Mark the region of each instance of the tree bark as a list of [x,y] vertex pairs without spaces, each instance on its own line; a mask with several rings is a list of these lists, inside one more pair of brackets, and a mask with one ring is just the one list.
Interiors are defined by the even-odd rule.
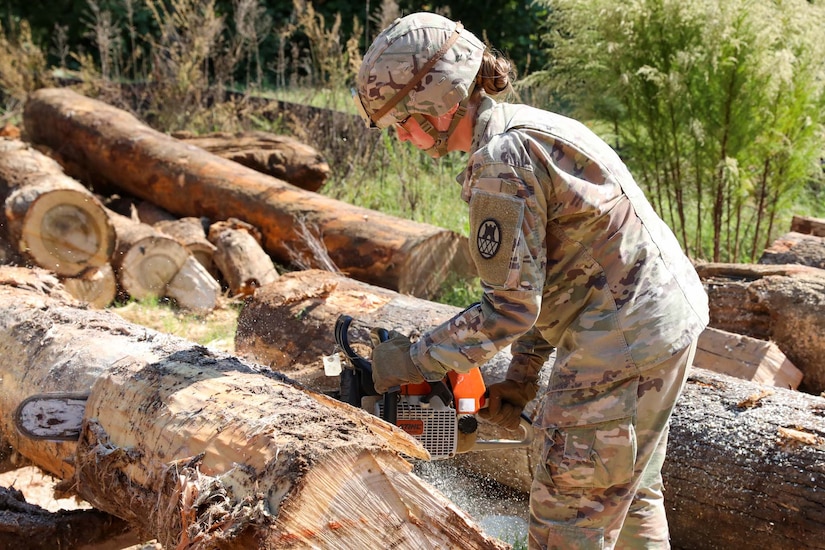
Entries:
[[758,262],[760,264],[768,264],[772,265],[783,264],[799,264],[824,269],[825,265],[825,237],[810,235],[794,232],[790,232],[777,239],[763,253]]
[[[825,430],[821,421],[825,413],[825,399],[801,393],[695,369],[673,420],[668,458],[666,462],[667,502],[675,549],[732,548],[731,539],[743,547],[774,548],[821,548],[825,537],[825,516],[820,515],[825,499]],[[366,341],[369,327],[381,326],[407,333],[419,333],[461,311],[457,308],[409,297],[324,272],[285,273],[276,283],[260,288],[240,313],[236,342],[237,353],[259,359],[311,386],[333,394],[337,388],[338,378],[324,376],[320,357],[334,352],[333,325],[338,315],[345,313],[354,316],[352,338]],[[530,449],[470,452],[451,459],[462,467],[524,492],[529,490],[532,472],[540,457],[538,445]],[[487,384],[503,378],[510,359],[505,350],[481,368]],[[748,395],[769,393],[753,407],[737,407]],[[514,436],[482,423],[485,438]],[[700,528],[701,521],[725,526],[721,529]],[[758,493],[757,477],[770,479]],[[542,371],[542,385],[552,367],[549,362]],[[796,437],[810,437],[809,443],[793,443]],[[725,497],[716,504],[708,502],[718,493]],[[536,408],[538,399],[528,405],[528,414]],[[767,529],[774,533],[766,543]]]
[[198,136],[187,132],[173,133],[174,137],[188,144],[194,145],[223,158],[233,161],[262,173],[272,176],[308,191],[317,192],[328,179],[331,171],[329,166],[317,150],[291,137],[256,131],[237,133],[216,133]]
[[31,94],[25,108],[24,117],[27,130],[35,142],[46,144],[131,194],[154,203],[179,216],[205,216],[215,221],[236,217],[258,228],[263,236],[263,248],[278,262],[288,266],[296,254],[312,264],[314,253],[299,230],[301,223],[311,229],[337,267],[354,278],[401,292],[426,297],[433,295],[449,275],[471,276],[473,272],[466,239],[451,231],[386,215],[375,211],[356,207],[304,190],[211,154],[147,127],[128,113],[65,89],[44,89]]
[[[0,285],[0,391],[0,434],[38,467],[70,482],[79,495],[98,509],[124,519],[147,539],[155,537],[168,548],[438,548],[503,549],[505,545],[485,535],[467,515],[410,472],[411,466],[398,452],[422,459],[424,451],[403,432],[362,411],[300,387],[281,375],[192,343],[125,322],[110,312],[78,308],[49,275],[18,268],[0,268],[0,278],[11,283]],[[28,395],[52,391],[89,393],[80,441],[53,442],[23,438],[11,424],[11,412]]]
[[672,418],[667,459],[663,470],[666,504],[674,549],[717,550],[732,548],[757,548],[769,550],[825,549],[825,453],[825,399],[800,392],[766,386],[694,368]]
[[[78,510],[51,512],[36,505],[27,503],[21,492],[14,489],[0,487],[0,548],[24,548],[28,550],[53,550],[57,548],[69,549],[100,542],[130,532],[127,523],[117,517],[95,510]],[[123,542],[135,544],[141,542],[133,535]]]
[[90,267],[99,267],[109,262],[115,245],[115,232],[102,205],[85,187],[63,173],[60,165],[50,158],[20,142],[6,142],[0,150],[0,189],[5,202],[5,218],[10,239],[14,246],[33,260],[35,264],[64,276],[73,276]]
[[254,293],[256,289],[277,280],[279,275],[271,259],[261,247],[259,242],[260,236],[256,229],[240,220],[232,219],[223,222],[217,222],[211,226],[209,230],[208,239],[215,249],[214,260],[228,286],[232,296],[248,296]]
[[769,265],[705,264],[696,267],[709,295],[711,327],[774,342],[787,357],[804,374],[799,390],[817,395],[825,391],[825,271],[813,267],[790,264],[786,265]]

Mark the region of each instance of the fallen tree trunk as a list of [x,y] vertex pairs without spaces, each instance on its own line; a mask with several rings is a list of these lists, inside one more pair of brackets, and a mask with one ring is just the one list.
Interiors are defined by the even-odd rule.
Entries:
[[[743,546],[774,548],[823,548],[825,517],[820,514],[825,499],[825,451],[819,438],[825,438],[822,420],[825,410],[825,399],[695,369],[674,418],[666,472],[668,488],[667,496],[674,548],[709,549],[729,548],[734,537]],[[364,340],[369,327],[381,326],[407,333],[421,332],[459,312],[459,308],[433,303],[374,287],[333,274],[316,271],[284,274],[276,283],[260,289],[241,311],[236,339],[236,352],[257,357],[309,385],[333,393],[337,388],[338,378],[324,377],[321,356],[334,352],[333,326],[338,314],[349,314],[355,318],[353,336]],[[536,446],[531,449],[465,453],[451,459],[463,468],[485,475],[503,484],[527,492],[532,471],[539,457]],[[504,377],[510,355],[505,350],[481,369],[488,384]],[[736,407],[746,396],[764,391],[771,397],[760,400],[758,407]],[[812,442],[795,446],[781,444],[795,432],[808,433]],[[514,436],[482,424],[484,438]],[[719,525],[728,530],[699,528],[699,516],[708,525]],[[716,506],[705,499],[714,499],[722,482],[726,483]],[[756,479],[767,476],[772,481],[758,485]],[[548,364],[542,373],[545,378],[552,367]],[[528,406],[528,413],[538,405],[536,400]],[[702,417],[703,409],[713,413]],[[696,503],[706,502],[700,511]],[[703,466],[708,474],[697,471]]]
[[305,190],[316,192],[324,185],[331,172],[330,167],[317,150],[291,137],[256,131],[237,133],[216,133],[198,136],[187,132],[179,132],[171,135],[186,143],[194,145],[223,158],[236,162],[247,167],[282,180]]
[[[148,539],[155,537],[167,548],[401,548],[505,548],[503,544],[483,534],[474,522],[434,489],[410,474],[411,466],[397,451],[419,458],[427,454],[403,432],[359,410],[300,387],[278,374],[178,338],[133,325],[108,312],[78,308],[49,275],[18,268],[0,268],[0,372],[0,435],[37,466],[67,481],[78,494],[98,509],[122,518]],[[12,411],[31,393],[55,392],[89,392],[80,440],[59,442],[26,439],[11,425]]]
[[231,219],[224,222],[215,222],[209,229],[208,238],[215,248],[214,261],[228,286],[232,296],[247,296],[253,294],[256,289],[277,280],[279,275],[271,259],[260,246],[260,235],[254,227],[239,220]]
[[774,342],[788,358],[804,375],[799,390],[817,395],[825,391],[825,270],[793,264],[777,265],[704,264],[696,267],[709,295],[711,327]]
[[375,211],[356,207],[304,190],[211,154],[147,127],[128,113],[65,89],[43,89],[31,94],[25,108],[24,117],[27,130],[35,142],[48,145],[134,196],[150,201],[179,216],[205,216],[213,220],[238,218],[258,228],[263,236],[263,248],[277,261],[289,266],[297,255],[307,265],[318,267],[313,250],[299,230],[302,224],[313,231],[314,239],[320,241],[337,267],[354,278],[402,292],[425,297],[433,295],[451,273],[466,277],[473,273],[466,239],[451,231],[386,215]]
[[65,175],[58,163],[21,142],[7,142],[0,149],[0,193],[5,201],[5,217],[11,242],[20,252],[25,254],[37,265],[64,276],[74,276],[90,267],[99,267],[109,262],[115,246],[115,232],[103,207],[93,194],[78,182]]
[[731,548],[758,548],[767,550],[816,549],[825,548],[825,414],[825,399],[798,392],[756,384],[695,368],[672,418],[667,458],[663,471],[667,509],[674,549],[715,550]]

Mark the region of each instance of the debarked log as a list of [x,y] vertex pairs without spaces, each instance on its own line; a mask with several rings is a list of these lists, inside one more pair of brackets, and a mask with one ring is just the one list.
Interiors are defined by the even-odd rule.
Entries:
[[5,202],[5,217],[11,242],[22,253],[29,257],[37,265],[64,276],[74,276],[89,268],[99,267],[109,262],[115,246],[116,236],[112,225],[102,205],[91,192],[78,182],[64,174],[58,163],[22,142],[3,139],[4,143],[0,150],[0,193]]
[[[445,548],[502,549],[506,546],[484,534],[474,521],[433,488],[410,473],[411,465],[398,452],[423,459],[427,453],[403,432],[359,410],[306,389],[268,369],[125,321],[113,313],[82,308],[60,289],[56,279],[41,271],[2,267],[0,275],[0,357],[0,435],[33,464],[62,479],[95,508],[123,518],[145,538],[157,538],[165,547],[182,549],[249,548]],[[89,394],[79,441],[54,442],[23,437],[12,424],[13,410],[28,396],[46,391]]]
[[315,239],[320,240],[337,268],[357,279],[405,293],[426,297],[432,296],[449,276],[470,277],[474,273],[466,238],[444,229],[394,217],[372,210],[356,207],[294,186],[181,142],[146,126],[129,113],[66,89],[41,89],[29,96],[24,113],[26,127],[33,141],[53,147],[61,154],[131,195],[150,201],[179,216],[205,216],[212,220],[225,220],[234,216],[261,230],[263,248],[280,264],[289,265],[296,254],[311,262],[314,254],[300,228],[310,228]]
[[772,265],[711,263],[698,265],[697,270],[709,296],[711,327],[760,339],[773,341],[803,375],[799,390],[817,395],[825,391],[825,270],[803,265],[791,264]]
[[[675,549],[723,549],[737,545],[780,549],[823,548],[825,517],[820,513],[825,505],[825,399],[819,397],[718,374],[695,368],[672,421],[669,453],[664,472],[668,489],[666,496]],[[240,313],[235,349],[241,354],[249,354],[313,386],[334,393],[338,379],[324,376],[322,356],[334,353],[333,325],[338,315],[347,314],[354,317],[352,338],[365,341],[369,327],[378,326],[417,334],[461,311],[457,308],[405,296],[324,271],[286,273],[276,282],[258,290]],[[529,489],[533,469],[539,462],[538,444],[530,449],[468,452],[451,459],[462,467],[524,492]],[[487,384],[502,379],[506,371],[510,353],[505,349],[481,369]],[[510,437],[514,435],[482,424],[484,438]],[[545,379],[553,365],[550,361],[541,373]],[[528,405],[528,412],[534,411],[539,399]],[[752,407],[747,398],[756,396]],[[368,354],[368,348],[361,348],[362,355]],[[723,497],[716,505],[711,500]]]

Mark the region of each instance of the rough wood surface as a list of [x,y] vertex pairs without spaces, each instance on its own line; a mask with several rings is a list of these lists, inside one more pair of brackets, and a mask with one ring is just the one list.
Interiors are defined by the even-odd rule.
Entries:
[[788,358],[804,374],[799,390],[817,395],[825,391],[825,270],[796,264],[774,265],[703,264],[696,267],[709,295],[711,327],[774,342]]
[[787,358],[773,342],[767,341],[708,327],[700,336],[694,361],[695,366],[723,374],[764,384],[796,390],[802,379],[802,373]]
[[212,224],[209,229],[208,238],[215,248],[213,259],[228,286],[232,296],[247,296],[252,294],[260,287],[277,280],[279,275],[272,260],[260,246],[260,233],[252,226],[236,219],[232,219]]
[[112,304],[116,298],[118,285],[114,271],[108,262],[102,266],[88,269],[74,277],[60,277],[61,282],[65,289],[75,298],[97,308],[104,308]]
[[257,227],[263,235],[263,248],[278,262],[288,266],[296,254],[311,262],[315,255],[298,228],[305,225],[322,242],[336,266],[354,278],[417,296],[431,296],[452,273],[465,278],[473,273],[466,239],[453,232],[356,207],[304,190],[216,156],[147,127],[130,114],[66,89],[41,89],[29,96],[24,113],[26,127],[33,141],[50,146],[132,195],[152,202],[179,216],[205,216],[215,221],[236,217]]
[[[36,505],[26,502],[21,492],[13,488],[0,487],[0,547],[9,549],[16,548],[24,548],[28,550],[46,550],[78,548],[105,541],[114,537],[119,537],[129,532],[128,524],[121,519],[97,510],[78,510],[51,512]],[[134,535],[121,541],[133,544],[140,542]]]
[[[821,447],[825,432],[825,399],[801,393],[694,369],[673,421],[665,473],[668,490],[666,496],[675,549],[716,549],[737,547],[780,548],[821,548],[825,537],[825,516],[819,514],[825,501],[825,448]],[[375,325],[407,332],[418,332],[461,311],[456,308],[409,297],[322,271],[284,274],[276,283],[261,288],[241,312],[236,342],[239,353],[250,353],[310,385],[333,393],[338,380],[324,377],[320,357],[334,351],[333,324],[340,313],[354,316],[354,337]],[[462,453],[452,460],[462,467],[519,490],[528,491],[532,472],[540,455],[537,449]],[[510,356],[504,351],[482,368],[487,383],[503,378]],[[745,398],[766,395],[751,406]],[[798,432],[808,435],[807,443],[800,442]],[[761,476],[767,476],[771,481],[757,485]],[[552,367],[549,363],[542,372],[544,378]],[[493,437],[507,434],[491,431]],[[720,528],[701,527],[713,524]]]
[[62,168],[53,160],[22,142],[4,140],[0,153],[0,195],[5,201],[4,216],[10,240],[17,250],[29,257],[35,264],[65,276],[73,276],[90,267],[97,267],[109,262],[115,246],[115,232],[102,204],[81,184],[63,173]]
[[793,216],[790,231],[795,232],[813,235],[821,237],[825,237],[825,219],[803,216]]
[[[471,518],[410,472],[411,466],[395,449],[420,459],[426,453],[403,432],[359,410],[299,386],[280,375],[225,354],[122,321],[111,312],[78,308],[49,275],[18,268],[0,268],[0,336],[0,434],[35,465],[67,481],[78,494],[98,509],[120,517],[148,538],[156,537],[165,547],[182,549],[249,548],[436,548],[503,549],[505,545],[485,535]],[[90,392],[80,442],[54,442],[25,439],[10,424],[10,412],[28,395],[51,391]]]
[[811,235],[795,232],[790,232],[775,240],[763,253],[758,262],[762,264],[797,264],[820,268],[825,268],[825,237]]
[[200,136],[185,132],[173,133],[174,137],[186,143],[194,145],[221,157],[228,159],[260,172],[267,174],[309,191],[318,191],[329,178],[331,171],[328,164],[317,150],[291,137],[264,132],[257,131],[236,133],[214,133]]
[[718,550],[732,548],[757,548],[769,550],[825,549],[825,399],[794,391],[757,384],[695,368],[677,405],[671,425],[667,459],[663,471],[668,514],[674,548],[688,550]]

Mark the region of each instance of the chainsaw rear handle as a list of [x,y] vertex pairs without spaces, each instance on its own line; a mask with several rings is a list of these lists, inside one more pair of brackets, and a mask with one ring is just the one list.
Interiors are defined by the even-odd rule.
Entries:
[[[372,382],[372,363],[353,350],[349,342],[348,330],[353,320],[351,316],[343,314],[336,319],[334,335],[336,342],[345,354],[348,361],[359,374],[361,385],[366,395],[379,395]],[[397,423],[397,412],[400,387],[395,386],[383,395],[383,420],[393,424]],[[389,339],[389,332],[383,328],[378,328],[377,333],[380,343]]]
[[532,424],[530,418],[523,414],[521,414],[519,428],[522,433],[522,439],[511,439],[477,440],[471,450],[493,450],[513,448],[520,448],[529,447],[532,443],[534,438]]

